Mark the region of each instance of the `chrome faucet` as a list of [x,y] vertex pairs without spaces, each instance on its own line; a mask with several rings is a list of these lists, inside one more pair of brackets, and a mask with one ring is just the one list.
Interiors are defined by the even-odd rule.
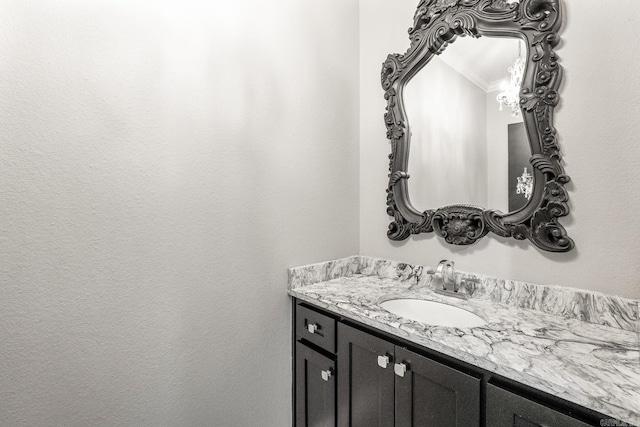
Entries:
[[449,290],[453,290],[455,293],[458,290],[456,284],[455,277],[454,262],[447,260],[442,260],[437,266],[435,271],[436,289]]
[[442,260],[438,265],[434,273],[435,283],[435,292],[447,296],[451,296],[459,298],[467,298],[467,294],[460,292],[459,294],[460,283],[456,280],[456,276],[453,261],[446,260]]

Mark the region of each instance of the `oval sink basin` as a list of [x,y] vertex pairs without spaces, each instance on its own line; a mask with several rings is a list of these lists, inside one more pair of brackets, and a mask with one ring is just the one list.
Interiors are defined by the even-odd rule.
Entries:
[[427,300],[415,299],[394,299],[379,303],[382,308],[400,317],[431,325],[466,328],[471,328],[485,325],[487,322],[479,316],[464,309],[450,305]]

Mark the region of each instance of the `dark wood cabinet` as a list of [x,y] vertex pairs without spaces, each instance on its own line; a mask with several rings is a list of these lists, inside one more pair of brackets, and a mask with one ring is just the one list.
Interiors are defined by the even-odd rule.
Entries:
[[545,405],[538,403],[494,385],[488,383],[487,388],[486,416],[487,420],[486,426],[495,427],[587,427],[594,424],[587,424],[567,414],[555,410]]
[[295,339],[294,376],[294,419],[296,427],[335,427],[337,419],[336,415],[337,371],[335,351],[336,347],[336,319],[330,315],[305,305],[297,303],[294,307],[294,335]]
[[296,425],[300,427],[336,427],[336,396],[335,361],[327,357],[299,342],[296,342],[296,393],[295,397],[296,403]]
[[338,426],[343,427],[395,426],[400,427],[428,427],[432,426],[471,427],[480,425],[480,380],[370,334],[343,324],[338,324]]
[[480,425],[480,379],[466,374],[401,347],[396,347],[395,355],[397,367],[395,380],[396,410],[395,427],[430,426],[471,427]]
[[354,322],[309,304],[298,302],[295,306],[294,418],[296,427],[528,427],[573,427],[600,426],[603,420],[616,421],[598,413],[443,355],[414,345],[398,337]]
[[393,344],[367,333],[339,323],[338,328],[338,427],[377,427],[394,426],[394,382],[393,361],[395,348]]

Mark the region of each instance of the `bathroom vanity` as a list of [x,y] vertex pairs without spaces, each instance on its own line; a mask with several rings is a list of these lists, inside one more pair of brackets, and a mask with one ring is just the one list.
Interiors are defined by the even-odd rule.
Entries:
[[[640,334],[638,301],[575,289],[503,280],[470,273],[454,273],[452,265],[440,263],[436,269],[364,257],[353,257],[289,270],[289,294],[293,297],[295,421],[297,426],[437,426],[536,427],[619,426],[640,424]],[[413,18],[406,52],[388,54],[380,73],[386,106],[384,121],[390,146],[386,210],[391,219],[387,232],[388,239],[401,241],[422,233],[434,233],[450,245],[469,246],[491,234],[516,241],[528,240],[543,252],[569,252],[576,246],[559,220],[569,215],[568,175],[564,170],[554,119],[563,74],[558,53],[564,8],[561,0],[420,0]],[[499,115],[496,100],[510,106],[511,119]],[[511,77],[498,94],[494,84],[502,80],[507,69]]]
[[[297,426],[440,426],[566,426],[637,425],[640,421],[640,358],[637,327],[638,301],[565,288],[543,286],[493,279],[467,273],[460,275],[473,279],[468,285],[469,300],[462,300],[435,294],[428,268],[363,257],[351,258],[289,269],[289,293],[293,298],[295,355],[294,362],[295,418]],[[382,302],[399,298],[416,298],[463,308],[483,318],[487,324],[471,328],[429,325],[395,315],[380,306]]]

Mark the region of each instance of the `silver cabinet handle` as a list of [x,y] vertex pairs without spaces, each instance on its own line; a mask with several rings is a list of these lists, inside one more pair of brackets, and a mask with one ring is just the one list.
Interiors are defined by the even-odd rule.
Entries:
[[378,364],[381,368],[386,369],[390,361],[388,354],[383,356],[378,356]]
[[407,370],[407,366],[403,363],[396,363],[394,366],[394,371],[396,375],[403,378]]
[[321,371],[321,375],[323,380],[326,381],[330,381],[328,380],[332,377],[332,373],[331,369],[327,369],[329,370],[325,370]]
[[307,326],[308,332],[312,334],[313,334],[318,330],[318,326],[317,325],[313,323],[309,323]]

